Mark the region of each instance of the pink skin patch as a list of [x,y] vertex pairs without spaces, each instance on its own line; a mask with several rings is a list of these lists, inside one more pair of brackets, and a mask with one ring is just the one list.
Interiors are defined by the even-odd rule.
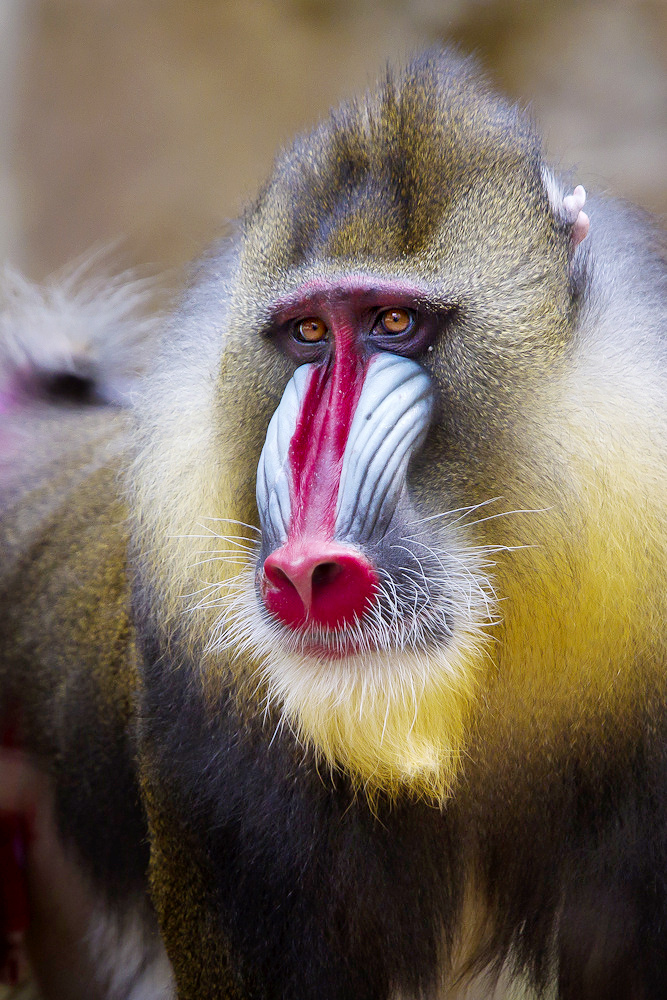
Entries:
[[588,216],[583,210],[586,200],[586,192],[582,185],[578,185],[574,190],[572,194],[567,196],[563,200],[563,205],[566,215],[572,226],[571,238],[574,249],[585,239],[589,231],[590,225],[590,221]]
[[0,384],[0,415],[7,414],[15,411],[20,404],[21,398],[21,389],[17,379],[12,380],[8,379],[4,384]]
[[334,539],[336,507],[345,447],[370,360],[360,340],[367,332],[367,315],[375,309],[410,303],[421,293],[412,287],[400,288],[354,278],[332,287],[323,282],[311,282],[279,305],[279,320],[315,315],[326,321],[333,344],[333,356],[310,376],[289,451],[291,519],[286,543],[266,558],[261,589],[266,608],[284,624],[294,629],[316,625],[338,629],[361,619],[371,605],[378,588],[378,574],[365,555],[351,544],[342,544]]
[[296,290],[278,301],[276,307],[276,321],[284,322],[292,318],[316,315],[323,317],[332,331],[333,314],[346,310],[353,324],[357,325],[359,312],[364,309],[397,307],[410,308],[415,301],[428,300],[431,295],[430,289],[411,282],[382,279],[363,275],[350,275],[336,279],[335,284],[323,279],[311,279]]

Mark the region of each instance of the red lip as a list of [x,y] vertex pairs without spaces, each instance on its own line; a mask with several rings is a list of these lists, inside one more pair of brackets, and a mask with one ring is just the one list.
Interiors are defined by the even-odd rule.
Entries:
[[[314,638],[310,639],[304,639],[300,650],[305,654],[319,659],[336,660],[342,660],[362,652],[362,647],[350,637],[346,637],[345,644],[338,645],[334,647],[328,645]],[[365,645],[363,651],[374,651],[371,649]]]

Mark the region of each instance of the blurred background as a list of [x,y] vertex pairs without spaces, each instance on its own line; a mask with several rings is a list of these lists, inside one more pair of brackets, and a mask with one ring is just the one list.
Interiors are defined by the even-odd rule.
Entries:
[[0,253],[37,281],[89,248],[121,237],[124,263],[149,263],[159,269],[177,267],[199,253],[240,211],[270,170],[274,152],[298,130],[312,126],[332,105],[372,83],[388,61],[402,61],[415,50],[444,40],[476,52],[502,90],[531,108],[541,124],[550,157],[588,187],[604,187],[662,213],[667,209],[667,0],[211,0],[0,0]]

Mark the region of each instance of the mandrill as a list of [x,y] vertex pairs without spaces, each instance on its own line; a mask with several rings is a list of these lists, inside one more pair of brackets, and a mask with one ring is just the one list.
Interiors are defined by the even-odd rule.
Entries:
[[[531,119],[491,90],[472,62],[434,51],[387,78],[278,156],[273,174],[229,241],[202,262],[129,406],[106,405],[104,365],[85,369],[90,399],[64,405],[43,365],[6,362],[2,425],[0,678],[5,770],[24,765],[34,784],[4,817],[28,860],[4,850],[6,884],[23,887],[33,965],[46,998],[226,1000],[662,1000],[667,994],[667,415],[664,242],[654,222],[637,210],[564,183],[546,166]],[[54,323],[48,304],[23,314],[19,298],[5,314],[5,327]],[[96,316],[113,340],[123,296],[117,287]],[[51,937],[68,925],[67,968]],[[4,890],[6,925],[18,892]],[[47,837],[47,860],[30,860]]]

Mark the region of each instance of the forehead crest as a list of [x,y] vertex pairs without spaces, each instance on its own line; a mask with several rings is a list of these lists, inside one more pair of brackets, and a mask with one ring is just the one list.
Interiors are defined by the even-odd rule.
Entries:
[[472,60],[441,52],[424,55],[399,74],[389,72],[381,84],[363,99],[343,105],[309,135],[300,137],[279,157],[273,175],[247,219],[249,237],[256,226],[272,235],[283,263],[292,268],[314,257],[328,259],[370,257],[379,260],[418,253],[444,223],[453,199],[469,186],[523,172],[539,183],[540,142],[527,116],[491,91]]

